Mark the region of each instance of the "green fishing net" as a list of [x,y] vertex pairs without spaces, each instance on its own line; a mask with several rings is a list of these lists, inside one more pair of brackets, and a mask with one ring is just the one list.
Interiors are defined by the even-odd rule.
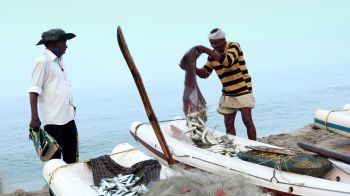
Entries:
[[274,168],[279,169],[290,172],[317,177],[322,177],[326,173],[332,168],[332,163],[328,159],[315,155],[309,154],[305,154],[293,156],[289,155],[283,155],[274,153],[251,150],[246,152],[240,152],[236,155],[242,160]]

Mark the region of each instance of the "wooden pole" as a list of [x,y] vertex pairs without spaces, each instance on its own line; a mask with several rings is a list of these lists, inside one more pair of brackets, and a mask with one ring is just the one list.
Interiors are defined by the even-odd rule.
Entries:
[[143,84],[142,79],[133,60],[128,48],[125,40],[120,26],[118,26],[117,31],[117,38],[120,49],[130,70],[135,82],[139,92],[149,120],[155,133],[163,151],[169,165],[173,165],[174,161],[167,145],[164,137],[162,133],[157,119],[155,115],[147,94]]
[[301,148],[308,151],[313,152],[321,156],[326,158],[330,158],[341,161],[345,163],[350,164],[350,156],[345,154],[340,153],[335,151],[322,148],[318,147],[314,145],[302,142],[298,142],[297,145]]

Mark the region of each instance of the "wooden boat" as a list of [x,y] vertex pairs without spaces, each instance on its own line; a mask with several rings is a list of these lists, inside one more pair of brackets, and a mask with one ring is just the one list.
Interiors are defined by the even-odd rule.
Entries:
[[[237,157],[230,157],[209,151],[195,146],[191,139],[185,132],[189,129],[185,119],[175,119],[159,124],[175,162],[224,176],[242,175],[250,180],[253,184],[272,191],[273,192],[295,195],[350,195],[350,165],[332,160],[333,168],[320,178],[283,171],[257,164],[241,160]],[[133,122],[130,127],[130,131],[134,138],[148,150],[152,156],[164,164],[167,164],[165,157],[150,124],[139,122]],[[247,150],[244,146],[255,146],[278,147],[258,142],[235,136],[227,136],[232,139],[238,149],[243,150]],[[226,134],[218,131],[212,130],[216,136],[222,136]]]
[[[53,159],[44,164],[43,175],[50,189],[55,195],[72,196],[82,195],[87,196],[94,196],[98,195],[97,191],[91,187],[94,185],[93,176],[91,169],[91,166],[89,162],[85,162],[72,164],[66,164],[63,160],[59,159]],[[123,143],[118,145],[113,149],[111,157],[114,161],[121,165],[125,167],[129,167],[134,164],[141,161],[147,160],[152,158],[146,155],[134,147],[127,143]],[[174,174],[172,170],[162,164],[160,175],[160,179],[163,179]]]
[[314,118],[314,124],[318,127],[338,134],[350,138],[350,104],[346,104],[343,108],[344,109],[336,110],[328,110],[320,109],[316,111]]

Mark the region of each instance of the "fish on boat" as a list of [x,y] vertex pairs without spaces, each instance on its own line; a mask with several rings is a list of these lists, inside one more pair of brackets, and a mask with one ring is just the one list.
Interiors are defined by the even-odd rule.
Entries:
[[[252,148],[259,148],[268,151],[275,151],[290,156],[291,153],[297,155],[299,153],[290,149],[284,150],[279,147],[259,142],[236,136],[226,134],[217,130],[211,129],[206,127],[204,122],[200,120],[194,121],[190,118],[175,118],[172,120],[160,122],[160,127],[175,162],[186,166],[195,168],[212,173],[224,176],[241,175],[247,178],[254,184],[275,193],[283,193],[293,195],[350,195],[350,165],[338,161],[325,159],[329,163],[326,171],[321,177],[317,177],[285,171],[278,167],[270,167],[260,164],[245,161],[238,157],[240,153],[251,152]],[[167,164],[165,156],[150,124],[138,121],[131,123],[130,132],[133,137],[150,152],[152,156],[164,164]]]
[[[87,161],[77,163],[69,164],[60,159],[53,159],[45,163],[43,171],[43,175],[51,191],[54,195],[65,196],[73,196],[82,195],[86,196],[107,195],[139,195],[135,193],[143,193],[147,191],[147,187],[141,184],[137,186],[133,186],[140,180],[138,176],[132,174],[128,175],[119,175],[112,178],[102,179],[99,187],[94,186],[94,181],[91,163]],[[119,164],[125,167],[129,167],[139,162],[153,159],[140,151],[136,148],[127,143],[123,143],[115,146],[110,156],[110,158]],[[164,165],[160,164],[161,166],[159,179],[165,179],[175,174],[175,171]],[[114,186],[120,186],[119,192],[115,191],[114,192],[110,191]]]

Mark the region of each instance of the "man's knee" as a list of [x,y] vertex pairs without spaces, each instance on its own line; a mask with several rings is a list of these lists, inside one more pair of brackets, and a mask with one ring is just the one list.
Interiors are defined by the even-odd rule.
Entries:
[[251,108],[243,108],[241,109],[243,124],[244,122],[245,126],[250,127],[248,126],[252,126],[254,125],[251,112]]
[[236,116],[236,112],[228,114],[224,114],[224,117],[227,122],[229,120],[234,121]]
[[243,118],[243,123],[244,123],[246,127],[250,127],[255,125],[254,124],[253,121],[251,117],[246,117],[248,118]]

